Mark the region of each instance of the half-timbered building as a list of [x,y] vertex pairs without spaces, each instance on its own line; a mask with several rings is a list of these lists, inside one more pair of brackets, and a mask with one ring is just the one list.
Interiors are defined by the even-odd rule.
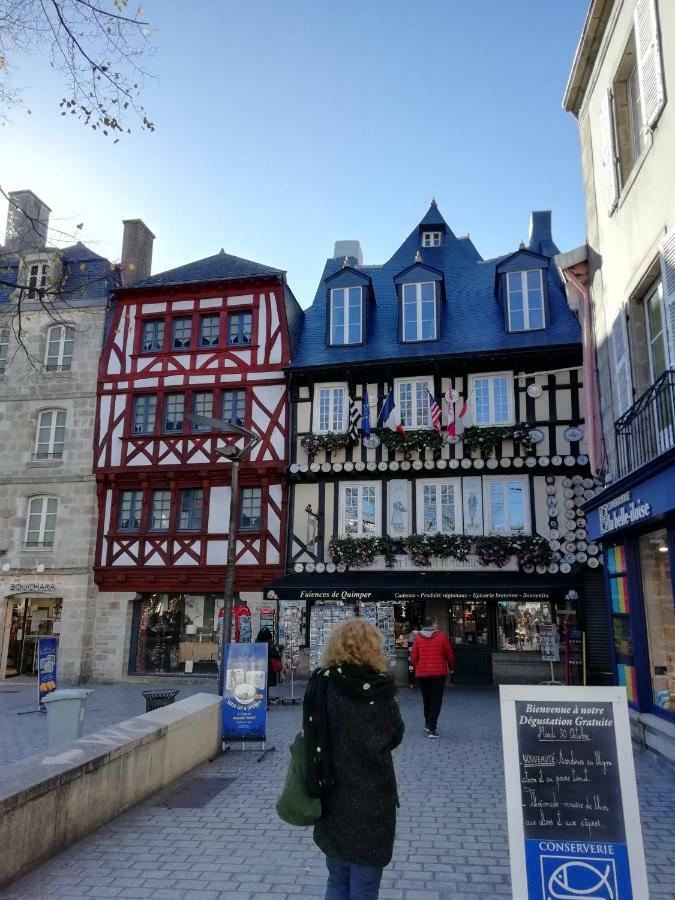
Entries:
[[[469,237],[456,237],[434,203],[421,221],[384,265],[363,265],[359,242],[340,242],[326,264],[313,304],[304,312],[298,346],[288,371],[291,401],[291,503],[286,576],[268,587],[267,599],[301,604],[305,643],[316,602],[379,602],[394,606],[398,674],[405,679],[408,640],[425,615],[436,614],[456,647],[458,683],[541,680],[551,673],[541,654],[555,624],[561,634],[582,631],[587,641],[589,677],[601,681],[610,667],[608,627],[604,611],[599,548],[588,541],[582,505],[594,489],[585,440],[581,334],[555,265],[550,212],[532,213],[529,243],[497,259],[483,260]],[[580,635],[570,652],[570,680],[583,678]]]
[[256,627],[265,585],[281,574],[285,538],[288,407],[283,369],[290,362],[290,332],[300,312],[280,270],[220,252],[213,256],[136,282],[117,292],[99,374],[95,466],[98,488],[98,529],[94,575],[100,592],[96,647],[106,662],[96,674],[115,678],[124,673],[215,673],[219,614],[223,601],[228,539],[231,465],[218,451],[242,439],[190,418],[190,414],[241,425],[260,435],[260,442],[242,462],[239,475],[240,507],[236,555],[235,602],[248,605]]

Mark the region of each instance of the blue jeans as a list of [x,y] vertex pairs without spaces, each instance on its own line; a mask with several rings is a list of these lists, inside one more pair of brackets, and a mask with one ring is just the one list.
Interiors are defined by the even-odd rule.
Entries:
[[334,857],[325,857],[329,873],[328,881],[324,900],[377,900],[383,871],[381,867],[352,864]]

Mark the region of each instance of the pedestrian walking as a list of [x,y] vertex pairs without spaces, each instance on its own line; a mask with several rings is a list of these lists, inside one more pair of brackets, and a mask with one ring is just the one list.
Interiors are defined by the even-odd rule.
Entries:
[[454,651],[446,635],[439,630],[437,617],[427,617],[424,621],[424,626],[414,640],[412,651],[412,661],[415,677],[420,685],[423,701],[425,728],[429,738],[435,739],[439,737],[437,730],[438,720],[440,714],[448,670],[452,675],[455,666]]
[[303,711],[303,727],[307,749],[306,780],[309,794],[322,799],[322,815],[314,827],[314,841],[326,856],[328,875],[325,900],[377,900],[383,869],[392,859],[398,798],[392,751],[402,740],[404,730],[393,678],[388,674],[382,634],[376,627],[358,617],[343,621],[333,629],[326,644],[321,667],[312,674],[305,696]]
[[272,633],[266,626],[259,630],[255,643],[267,643],[268,647],[267,673],[268,705],[269,709],[270,697],[270,688],[278,684],[279,676],[283,667],[280,650],[274,642]]

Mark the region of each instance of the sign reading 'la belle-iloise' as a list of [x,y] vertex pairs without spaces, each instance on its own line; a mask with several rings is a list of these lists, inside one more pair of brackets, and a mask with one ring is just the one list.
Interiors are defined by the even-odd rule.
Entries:
[[500,691],[513,900],[649,900],[625,688],[501,686]]
[[598,510],[601,534],[605,534],[633,524],[651,516],[651,505],[638,499],[633,501],[630,490],[600,506]]

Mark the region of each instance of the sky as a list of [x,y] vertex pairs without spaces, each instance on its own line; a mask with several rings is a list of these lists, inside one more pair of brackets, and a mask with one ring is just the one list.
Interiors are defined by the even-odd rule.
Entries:
[[[325,262],[337,239],[359,239],[367,265],[385,262],[420,221],[433,197],[455,235],[469,234],[484,259],[511,251],[527,238],[530,210],[552,209],[554,239],[563,251],[585,242],[585,226],[576,119],[562,110],[561,101],[589,0],[349,0],[333,3],[321,0],[145,0],[142,12],[152,25],[154,52],[146,63],[153,77],[146,82],[142,100],[157,129],[152,134],[138,129],[115,144],[59,112],[64,89],[45,60],[14,60],[30,116],[16,109],[10,125],[0,130],[0,184],[6,190],[30,188],[52,208],[52,225],[69,232],[82,222],[81,239],[112,261],[120,258],[123,218],[142,218],[155,234],[153,273],[225,251],[286,270],[290,286],[304,307],[312,301]],[[7,213],[0,203],[0,224]]]

